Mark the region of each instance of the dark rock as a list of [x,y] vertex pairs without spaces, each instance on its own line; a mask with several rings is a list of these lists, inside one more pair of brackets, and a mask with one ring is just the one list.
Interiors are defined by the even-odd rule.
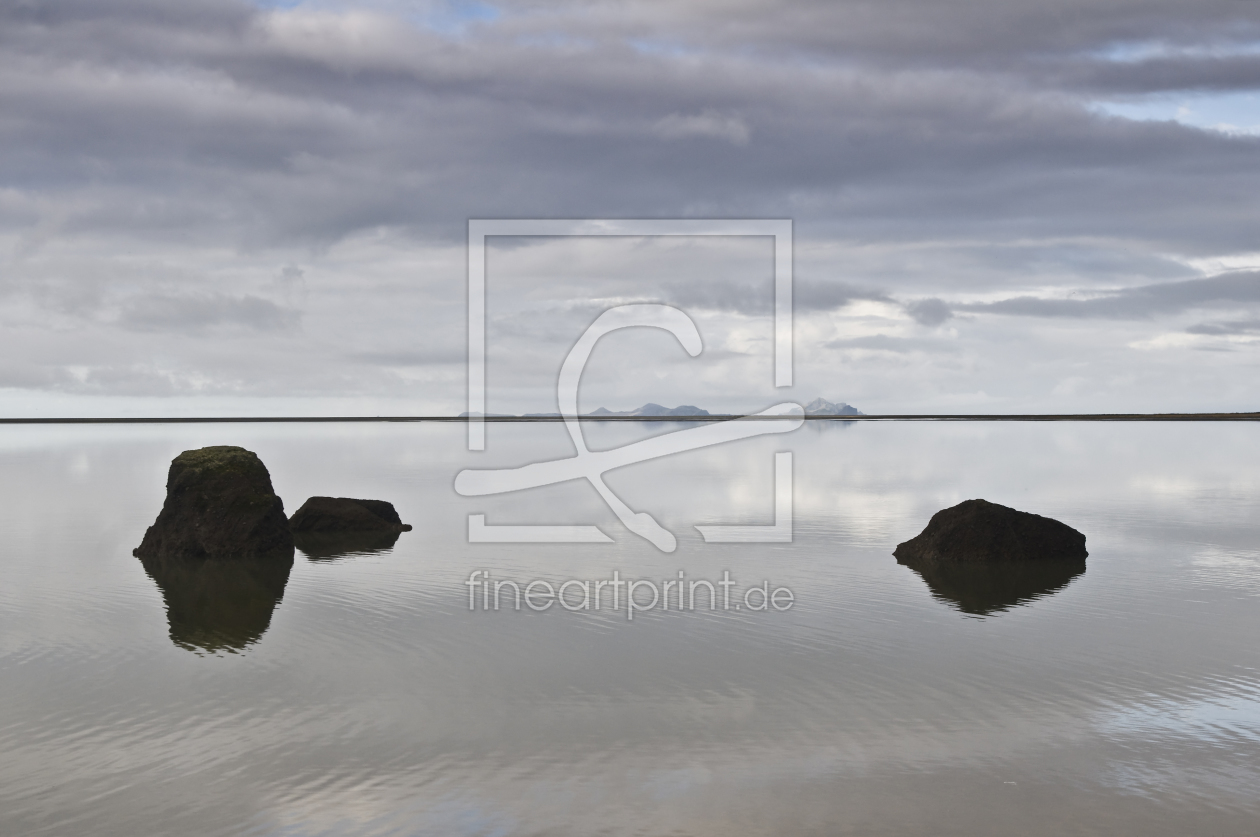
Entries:
[[385,553],[394,547],[400,535],[400,531],[377,530],[373,531],[327,532],[294,532],[295,545],[311,561],[328,561],[358,555],[365,555]]
[[294,533],[316,533],[325,534],[355,532],[399,532],[410,531],[413,527],[402,523],[398,514],[391,503],[385,501],[324,497],[311,497],[290,517],[289,524]]
[[1054,594],[1087,570],[1084,559],[992,563],[930,562],[909,565],[927,584],[933,596],[967,614],[986,616],[1006,611]]
[[907,564],[968,562],[983,563],[1054,560],[1082,560],[1088,555],[1083,534],[1056,520],[1020,511],[979,499],[973,499],[936,513],[920,535],[899,545],[893,553],[900,563]]
[[281,600],[293,563],[291,548],[288,558],[263,561],[235,559],[212,560],[165,555],[142,557],[141,561],[146,571],[161,589],[166,606],[171,640],[178,646],[195,652],[230,653],[238,652],[259,641],[268,628],[275,608]]
[[162,510],[133,554],[141,558],[172,557],[215,559],[265,558],[292,561],[294,545],[281,499],[275,495],[267,469],[254,453],[236,446],[216,446],[183,452],[172,461],[167,479],[167,494]]

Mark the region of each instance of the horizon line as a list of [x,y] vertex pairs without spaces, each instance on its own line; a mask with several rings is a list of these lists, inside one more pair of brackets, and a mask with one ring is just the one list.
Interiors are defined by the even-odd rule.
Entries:
[[[1085,413],[1063,414],[907,414],[764,416],[739,414],[718,414],[699,416],[607,416],[579,415],[576,419],[583,422],[703,422],[749,419],[778,420],[802,418],[807,421],[1182,421],[1260,421],[1260,412],[1202,412],[1198,413]],[[558,415],[519,416],[492,416],[479,417],[461,416],[179,416],[157,417],[0,417],[0,425],[111,424],[276,423],[360,423],[371,422],[392,423],[425,422],[466,423],[476,421],[493,423],[530,423],[563,422],[565,417]]]

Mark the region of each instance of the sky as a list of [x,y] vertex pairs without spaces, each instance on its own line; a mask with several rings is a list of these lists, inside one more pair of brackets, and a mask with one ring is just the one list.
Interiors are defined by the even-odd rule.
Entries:
[[773,248],[766,238],[493,238],[487,258],[488,410],[514,413],[554,411],[556,374],[568,348],[603,309],[628,302],[668,302],[696,320],[706,348],[692,359],[663,331],[606,336],[583,377],[582,409],[691,404],[719,412],[756,410],[781,401],[843,400],[868,413],[1213,411],[1260,410],[1260,6],[1235,0],[970,0],[567,2],[136,0],[0,0],[0,416],[458,414],[466,405],[467,220],[481,218],[791,218],[794,231],[794,387],[775,388],[771,371]]

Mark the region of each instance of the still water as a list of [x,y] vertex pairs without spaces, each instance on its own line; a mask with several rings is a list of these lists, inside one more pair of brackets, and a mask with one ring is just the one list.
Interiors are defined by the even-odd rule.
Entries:
[[[1260,426],[1248,424],[826,424],[623,468],[607,484],[636,511],[648,511],[679,538],[672,555],[625,531],[588,484],[571,483],[496,497],[460,498],[451,485],[460,468],[509,466],[572,454],[562,425],[490,425],[486,453],[468,453],[458,424],[8,427],[0,435],[0,833],[7,835],[868,835],[1257,834],[1260,816]],[[162,505],[166,466],[182,449],[236,443],[259,453],[290,513],[312,494],[388,499],[415,528],[391,543],[307,545],[290,567],[145,566],[130,554]],[[892,559],[893,547],[920,532],[933,512],[974,496],[1057,518],[1087,534],[1086,571],[922,576]],[[791,608],[643,612],[469,608],[468,575],[478,569],[498,580],[676,579],[733,579],[739,591],[764,582],[793,591]],[[774,522],[774,453],[794,453],[794,532],[791,544],[704,544],[695,524]],[[469,514],[493,524],[596,524],[614,544],[468,544]],[[586,425],[591,447],[613,447],[677,426]]]

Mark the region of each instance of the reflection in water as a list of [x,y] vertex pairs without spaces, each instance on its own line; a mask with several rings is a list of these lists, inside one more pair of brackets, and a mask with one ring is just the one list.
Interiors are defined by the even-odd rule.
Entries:
[[989,615],[1002,612],[1052,594],[1064,588],[1075,578],[1085,572],[1086,566],[1084,559],[1064,561],[1031,561],[987,564],[928,562],[907,565],[922,577],[936,598],[952,605],[964,613],[976,615]]
[[814,419],[805,422],[805,427],[812,432],[820,434],[833,430],[844,430],[849,428],[858,423],[852,420],[832,419]]
[[321,533],[317,532],[294,532],[295,545],[312,561],[330,560],[355,555],[382,553],[391,550],[398,540],[400,533],[388,531],[352,531],[348,532]]
[[[451,477],[470,463],[463,424],[446,423],[219,425],[213,439],[263,451],[289,487],[343,485],[370,497],[406,497],[418,529],[389,553],[295,566],[265,634],[242,652],[197,655],[163,644],[153,585],[128,553],[152,517],[156,482],[175,452],[207,444],[205,425],[1,427],[0,555],[0,835],[215,835],[361,837],[532,833],[560,837],[690,834],[698,837],[815,834],[1174,837],[1257,835],[1260,805],[1260,423],[820,423],[794,433],[794,542],[772,545],[706,544],[689,526],[698,521],[767,523],[773,513],[772,461],[786,440],[770,436],[609,472],[612,488],[688,536],[673,555],[616,531],[616,545],[469,545],[466,513],[485,512],[490,523],[590,524],[610,519],[599,493],[575,482],[468,503],[453,495]],[[1095,557],[1062,594],[1027,603],[1067,579],[974,602],[974,584],[940,584],[943,601],[887,552],[947,501],[1006,496],[1087,529]],[[712,611],[702,586],[693,612],[659,605],[627,622],[624,611],[515,610],[509,587],[499,611],[469,610],[467,578],[482,568],[496,581],[591,579],[720,581],[729,569],[734,603],[761,581],[796,591],[791,610],[750,614]],[[573,455],[561,424],[495,424],[478,464],[490,468]],[[587,428],[605,449],[656,434],[655,425],[609,422]],[[1052,567],[963,567],[983,577]],[[66,477],[79,450],[93,463],[81,480]]]
[[273,611],[281,599],[293,564],[291,553],[287,558],[260,560],[233,560],[157,557],[141,559],[145,569],[162,590],[167,610],[171,639],[176,645],[196,652],[235,653],[257,642],[268,629]]

